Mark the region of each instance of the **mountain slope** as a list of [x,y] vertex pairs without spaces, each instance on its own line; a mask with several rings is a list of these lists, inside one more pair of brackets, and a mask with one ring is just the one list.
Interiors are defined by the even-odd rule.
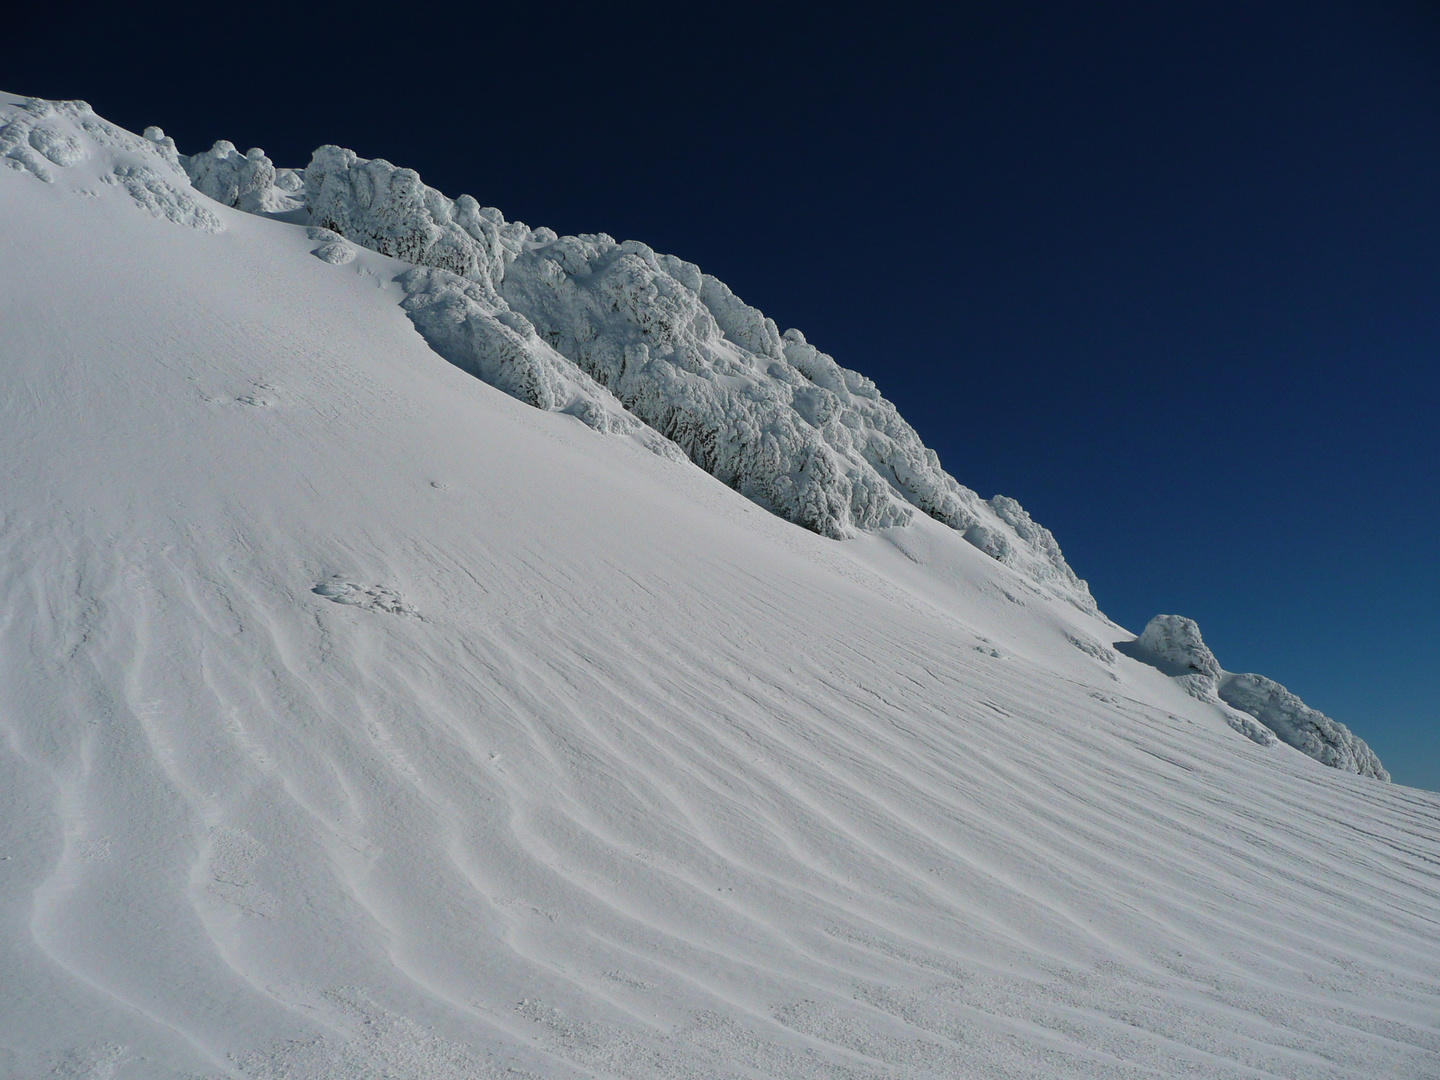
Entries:
[[693,466],[504,395],[435,355],[404,313],[403,264],[370,251],[326,262],[305,228],[221,207],[90,148],[67,167],[0,171],[0,920],[0,1076],[177,1077],[543,1077],[1420,1076],[1440,1072],[1440,798],[1325,768],[1287,746],[1260,747],[1162,673],[1109,648],[1128,635],[926,519],[838,543],[774,517]]

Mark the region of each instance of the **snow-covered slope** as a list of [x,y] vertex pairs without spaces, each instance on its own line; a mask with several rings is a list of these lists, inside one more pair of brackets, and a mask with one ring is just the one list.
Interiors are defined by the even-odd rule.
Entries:
[[[909,523],[917,509],[959,531],[974,545],[1092,613],[1096,608],[1086,585],[1068,566],[1055,539],[1012,499],[998,496],[987,503],[955,480],[868,378],[840,366],[793,329],[781,334],[776,324],[695,265],[635,241],[617,242],[606,234],[559,237],[549,228],[532,229],[465,195],[454,201],[422,183],[416,172],[329,145],[317,150],[304,173],[304,198],[313,222],[370,249],[431,269],[404,278],[417,327],[442,354],[529,403],[554,409],[529,372],[579,370],[615,394],[626,410],[669,438],[702,469],[779,515],[832,538]],[[522,358],[513,333],[493,332],[498,322],[527,336]],[[229,142],[213,150],[237,161]],[[464,322],[463,346],[451,328]]]
[[1222,708],[1112,647],[1129,634],[927,516],[838,542],[781,520],[681,458],[500,393],[435,353],[406,312],[408,265],[293,224],[239,212],[197,193],[164,141],[119,133],[83,110],[59,110],[1,134],[0,273],[0,1078],[696,1077],[1415,1077],[1440,1074],[1440,797],[1326,768],[1284,744],[1266,748],[1231,729]]

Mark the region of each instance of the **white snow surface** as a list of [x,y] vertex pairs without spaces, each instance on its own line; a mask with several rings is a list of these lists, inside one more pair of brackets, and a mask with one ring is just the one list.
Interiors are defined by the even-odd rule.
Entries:
[[[307,228],[225,207],[190,189],[172,145],[119,132],[84,109],[0,96],[0,127],[14,167],[0,176],[0,1077],[458,1080],[484,1078],[1415,1077],[1440,1075],[1440,797],[1325,767],[1289,746],[1260,747],[1163,673],[1109,647],[1129,634],[925,516],[838,542],[781,520],[691,464],[501,393],[436,354],[405,314],[407,264],[335,239],[351,258],[321,259]],[[107,178],[148,169],[150,200]]]

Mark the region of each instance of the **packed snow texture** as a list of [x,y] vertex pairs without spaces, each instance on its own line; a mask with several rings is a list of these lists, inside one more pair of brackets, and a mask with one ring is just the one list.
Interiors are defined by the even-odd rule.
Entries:
[[[0,169],[0,1050],[0,1078],[114,1080],[515,1080],[953,1080],[957,1077],[1113,1080],[1353,1080],[1440,1076],[1440,797],[1326,768],[1289,746],[1258,747],[1159,670],[1104,648],[1121,630],[927,518],[835,543],[779,520],[693,466],[514,400],[437,356],[404,313],[406,263],[302,227],[198,198],[225,228],[222,236],[154,216],[105,176],[130,163],[184,183],[174,146],[117,132],[81,110],[44,120],[84,152],[70,164]],[[37,116],[22,100],[0,95],[0,125]],[[344,245],[346,262],[316,258],[324,244]]]
[[1185,690],[1199,700],[1223,703],[1245,715],[1227,717],[1235,728],[1263,745],[1273,743],[1276,738],[1331,767],[1388,782],[1391,778],[1369,746],[1340,723],[1311,708],[1283,686],[1259,675],[1226,673],[1203,640],[1197,622],[1182,616],[1155,615],[1135,642],[1116,643],[1121,650],[1177,678]]
[[[841,367],[794,329],[786,332],[697,266],[634,241],[619,243],[603,234],[561,238],[549,229],[531,229],[466,195],[454,200],[425,185],[414,171],[328,145],[317,150],[305,172],[305,195],[312,222],[372,250],[466,279],[469,288],[439,275],[411,276],[417,326],[443,355],[532,404],[563,397],[598,422],[611,414],[609,397],[597,397],[588,380],[611,392],[623,408],[675,443],[701,468],[775,513],[829,537],[906,525],[918,509],[962,533],[976,546],[1093,612],[1089,590],[1067,565],[1054,538],[1010,498],[984,501],[944,472],[937,457],[866,377]],[[504,330],[510,313],[520,316],[522,344]]]
[[404,600],[403,596],[394,589],[381,585],[362,585],[349,580],[342,574],[334,574],[313,588],[312,592],[337,604],[362,607],[368,610],[414,617],[418,617],[418,612]]

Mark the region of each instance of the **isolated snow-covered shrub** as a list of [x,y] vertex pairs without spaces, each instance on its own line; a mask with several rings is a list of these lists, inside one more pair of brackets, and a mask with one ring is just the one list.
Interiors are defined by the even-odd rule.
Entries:
[[102,178],[102,182],[117,185],[128,193],[135,202],[155,216],[204,232],[217,233],[225,228],[218,216],[189,192],[153,168],[141,165],[117,165],[112,173]]
[[319,246],[312,250],[313,255],[330,265],[345,265],[353,261],[357,253],[357,248],[338,234],[331,230],[312,226],[307,231],[308,238],[319,243]]
[[1262,745],[1273,745],[1276,738],[1329,766],[1389,782],[1390,777],[1371,748],[1340,723],[1311,708],[1282,685],[1256,674],[1233,674],[1224,670],[1201,636],[1196,621],[1176,615],[1156,615],[1136,640],[1117,647],[1175,677],[1183,689],[1193,697],[1220,705],[1230,726]]
[[45,124],[39,124],[29,129],[28,140],[30,145],[52,163],[63,168],[72,166],[85,158],[86,154],[79,140],[75,136]]
[[260,148],[253,148],[242,155],[230,141],[219,140],[208,150],[184,159],[183,164],[195,188],[224,205],[234,207],[252,213],[271,213],[297,208],[301,203],[277,187],[277,169]]
[[1259,719],[1283,741],[1326,765],[1389,782],[1390,776],[1374,752],[1344,725],[1310,707],[1280,683],[1255,674],[1232,675],[1222,683],[1219,692],[1223,701]]
[[1067,632],[1065,636],[1069,643],[1083,653],[1107,665],[1114,665],[1117,661],[1116,653],[1088,635],[1077,632]]
[[1136,644],[1161,660],[1214,680],[1220,679],[1222,669],[1213,653],[1204,642],[1197,623],[1193,620],[1175,615],[1156,615],[1145,627]]
[[31,145],[29,137],[34,128],[24,118],[12,120],[0,128],[0,159],[10,168],[28,172],[45,183],[53,183],[53,175],[43,155]]
[[152,125],[144,129],[143,138],[152,145],[152,151],[173,167],[183,168],[183,163],[173,138],[166,136],[164,132],[160,127]]

